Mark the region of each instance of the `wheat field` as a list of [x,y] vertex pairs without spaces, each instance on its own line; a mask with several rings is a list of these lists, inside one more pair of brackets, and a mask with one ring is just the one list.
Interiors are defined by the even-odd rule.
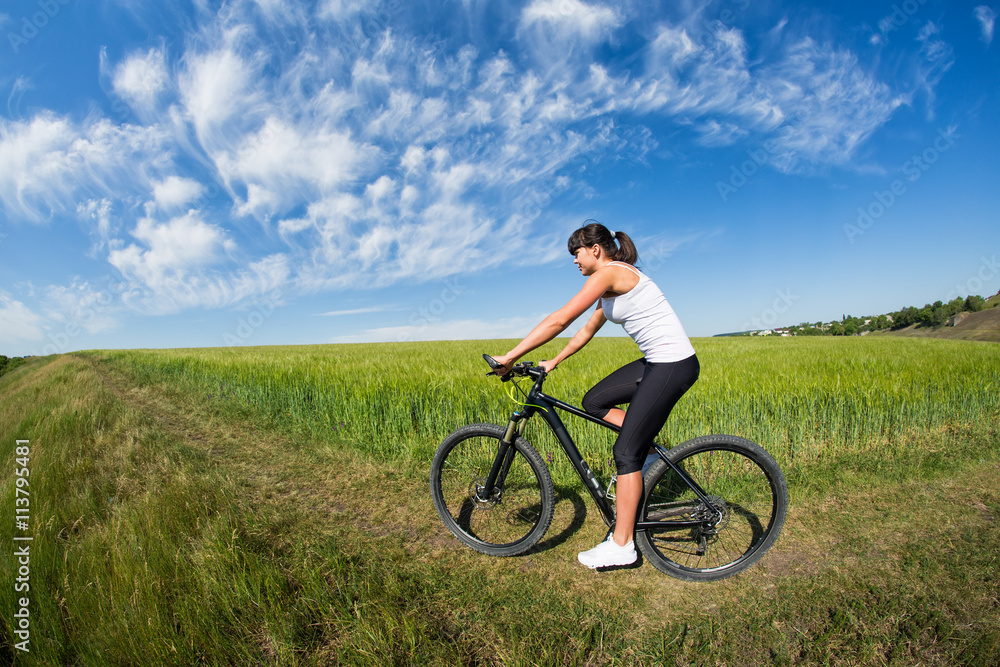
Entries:
[[[678,404],[661,434],[661,441],[675,444],[704,433],[730,433],[758,441],[788,470],[863,453],[868,462],[893,459],[919,434],[946,433],[950,427],[991,426],[1000,418],[1000,348],[973,342],[893,338],[854,337],[793,339],[712,338],[694,340],[702,367],[699,381]],[[353,448],[378,460],[429,459],[438,443],[455,428],[473,422],[505,423],[516,404],[517,389],[487,376],[481,353],[503,353],[512,341],[464,341],[428,343],[113,351],[91,353],[116,364],[144,382],[170,382],[321,446]],[[639,356],[631,339],[599,337],[549,376],[545,391],[576,405],[586,390],[609,372]],[[613,433],[581,420],[566,416],[567,426],[595,470],[607,468]],[[559,448],[541,420],[533,420],[526,436],[544,453]],[[537,361],[555,353],[561,342],[556,340],[527,358]]]

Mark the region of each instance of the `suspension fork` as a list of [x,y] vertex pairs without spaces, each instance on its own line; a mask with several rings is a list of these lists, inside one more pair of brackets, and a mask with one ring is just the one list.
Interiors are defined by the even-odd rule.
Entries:
[[502,491],[508,473],[517,450],[513,445],[516,438],[524,433],[530,412],[520,411],[512,415],[506,430],[499,443],[498,450],[489,474],[482,488],[477,490],[477,494],[481,500],[488,500],[494,495],[495,491]]

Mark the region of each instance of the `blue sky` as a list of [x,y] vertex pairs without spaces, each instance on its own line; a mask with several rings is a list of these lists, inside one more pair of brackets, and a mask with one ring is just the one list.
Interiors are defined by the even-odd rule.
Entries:
[[0,12],[0,352],[12,356],[101,348],[184,347],[520,337],[582,285],[564,242],[570,232],[592,217],[635,238],[643,268],[659,283],[692,336],[885,312],[942,298],[1000,292],[998,52],[992,42],[997,4],[952,1],[810,2],[723,0],[704,2],[492,1],[252,0],[143,3],[136,0],[15,0]]

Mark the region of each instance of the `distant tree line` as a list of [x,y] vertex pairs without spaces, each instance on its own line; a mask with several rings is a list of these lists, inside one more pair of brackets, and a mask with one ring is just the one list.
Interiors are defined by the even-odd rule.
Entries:
[[926,326],[938,326],[944,324],[952,317],[963,312],[978,312],[984,309],[986,305],[985,299],[978,295],[970,295],[963,300],[959,297],[945,304],[939,300],[920,309],[909,307],[893,314],[893,319],[891,329],[899,329],[915,324]]
[[[970,295],[965,298],[958,297],[946,303],[939,300],[920,308],[911,306],[888,314],[866,317],[856,317],[845,314],[840,321],[807,323],[773,330],[773,334],[817,336],[826,335],[843,336],[858,335],[868,332],[884,330],[898,330],[914,325],[930,327],[944,325],[951,318],[963,312],[979,312],[987,307],[987,300],[978,295]],[[743,335],[761,335],[758,331]]]
[[0,355],[0,377],[23,363],[24,359],[19,357],[9,358],[4,355]]

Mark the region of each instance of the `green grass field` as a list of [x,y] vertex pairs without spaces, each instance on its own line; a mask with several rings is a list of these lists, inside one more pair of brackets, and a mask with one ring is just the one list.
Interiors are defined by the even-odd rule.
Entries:
[[[698,349],[703,371],[699,381],[674,412],[663,433],[665,441],[677,443],[704,433],[732,433],[760,442],[791,472],[825,462],[853,459],[863,454],[868,465],[909,465],[913,436],[955,425],[989,428],[1000,409],[1000,367],[997,347],[894,339],[753,339],[700,339]],[[505,423],[515,404],[495,378],[487,378],[481,352],[507,349],[509,342],[476,341],[461,343],[358,345],[107,352],[90,355],[143,383],[165,382],[283,433],[352,449],[377,461],[429,460],[438,443],[457,426],[478,421]],[[583,355],[564,364],[545,385],[550,392],[576,404],[585,391],[604,375],[638,356],[628,339],[606,338],[594,340]],[[586,457],[599,465],[609,457],[611,433],[583,421],[571,426]],[[538,422],[528,435],[542,450],[559,447]],[[552,344],[539,351],[538,359],[558,348]]]
[[[788,477],[793,502],[784,534],[760,564],[730,581],[691,585],[669,579],[649,566],[598,574],[577,566],[574,555],[603,537],[603,524],[576,478],[556,459],[557,518],[540,547],[524,557],[494,560],[463,548],[441,527],[429,499],[426,470],[438,442],[460,424],[479,421],[505,422],[514,404],[496,378],[487,378],[480,353],[506,351],[509,341],[95,352],[33,359],[0,379],[0,422],[5,538],[28,534],[15,530],[17,439],[30,440],[30,629],[30,655],[15,649],[16,562],[9,549],[0,596],[0,661],[21,664],[135,665],[506,664],[1000,664],[1000,491],[1000,349],[992,344],[942,340],[867,337],[839,339],[696,339],[702,378],[678,406],[661,436],[672,444],[710,431],[732,433],[757,440],[775,455]],[[597,339],[553,374],[546,388],[573,403],[601,376],[636,356],[629,339]],[[611,439],[596,427],[572,419],[567,423],[596,471],[607,470]],[[525,434],[544,452],[559,454],[539,421]]]

